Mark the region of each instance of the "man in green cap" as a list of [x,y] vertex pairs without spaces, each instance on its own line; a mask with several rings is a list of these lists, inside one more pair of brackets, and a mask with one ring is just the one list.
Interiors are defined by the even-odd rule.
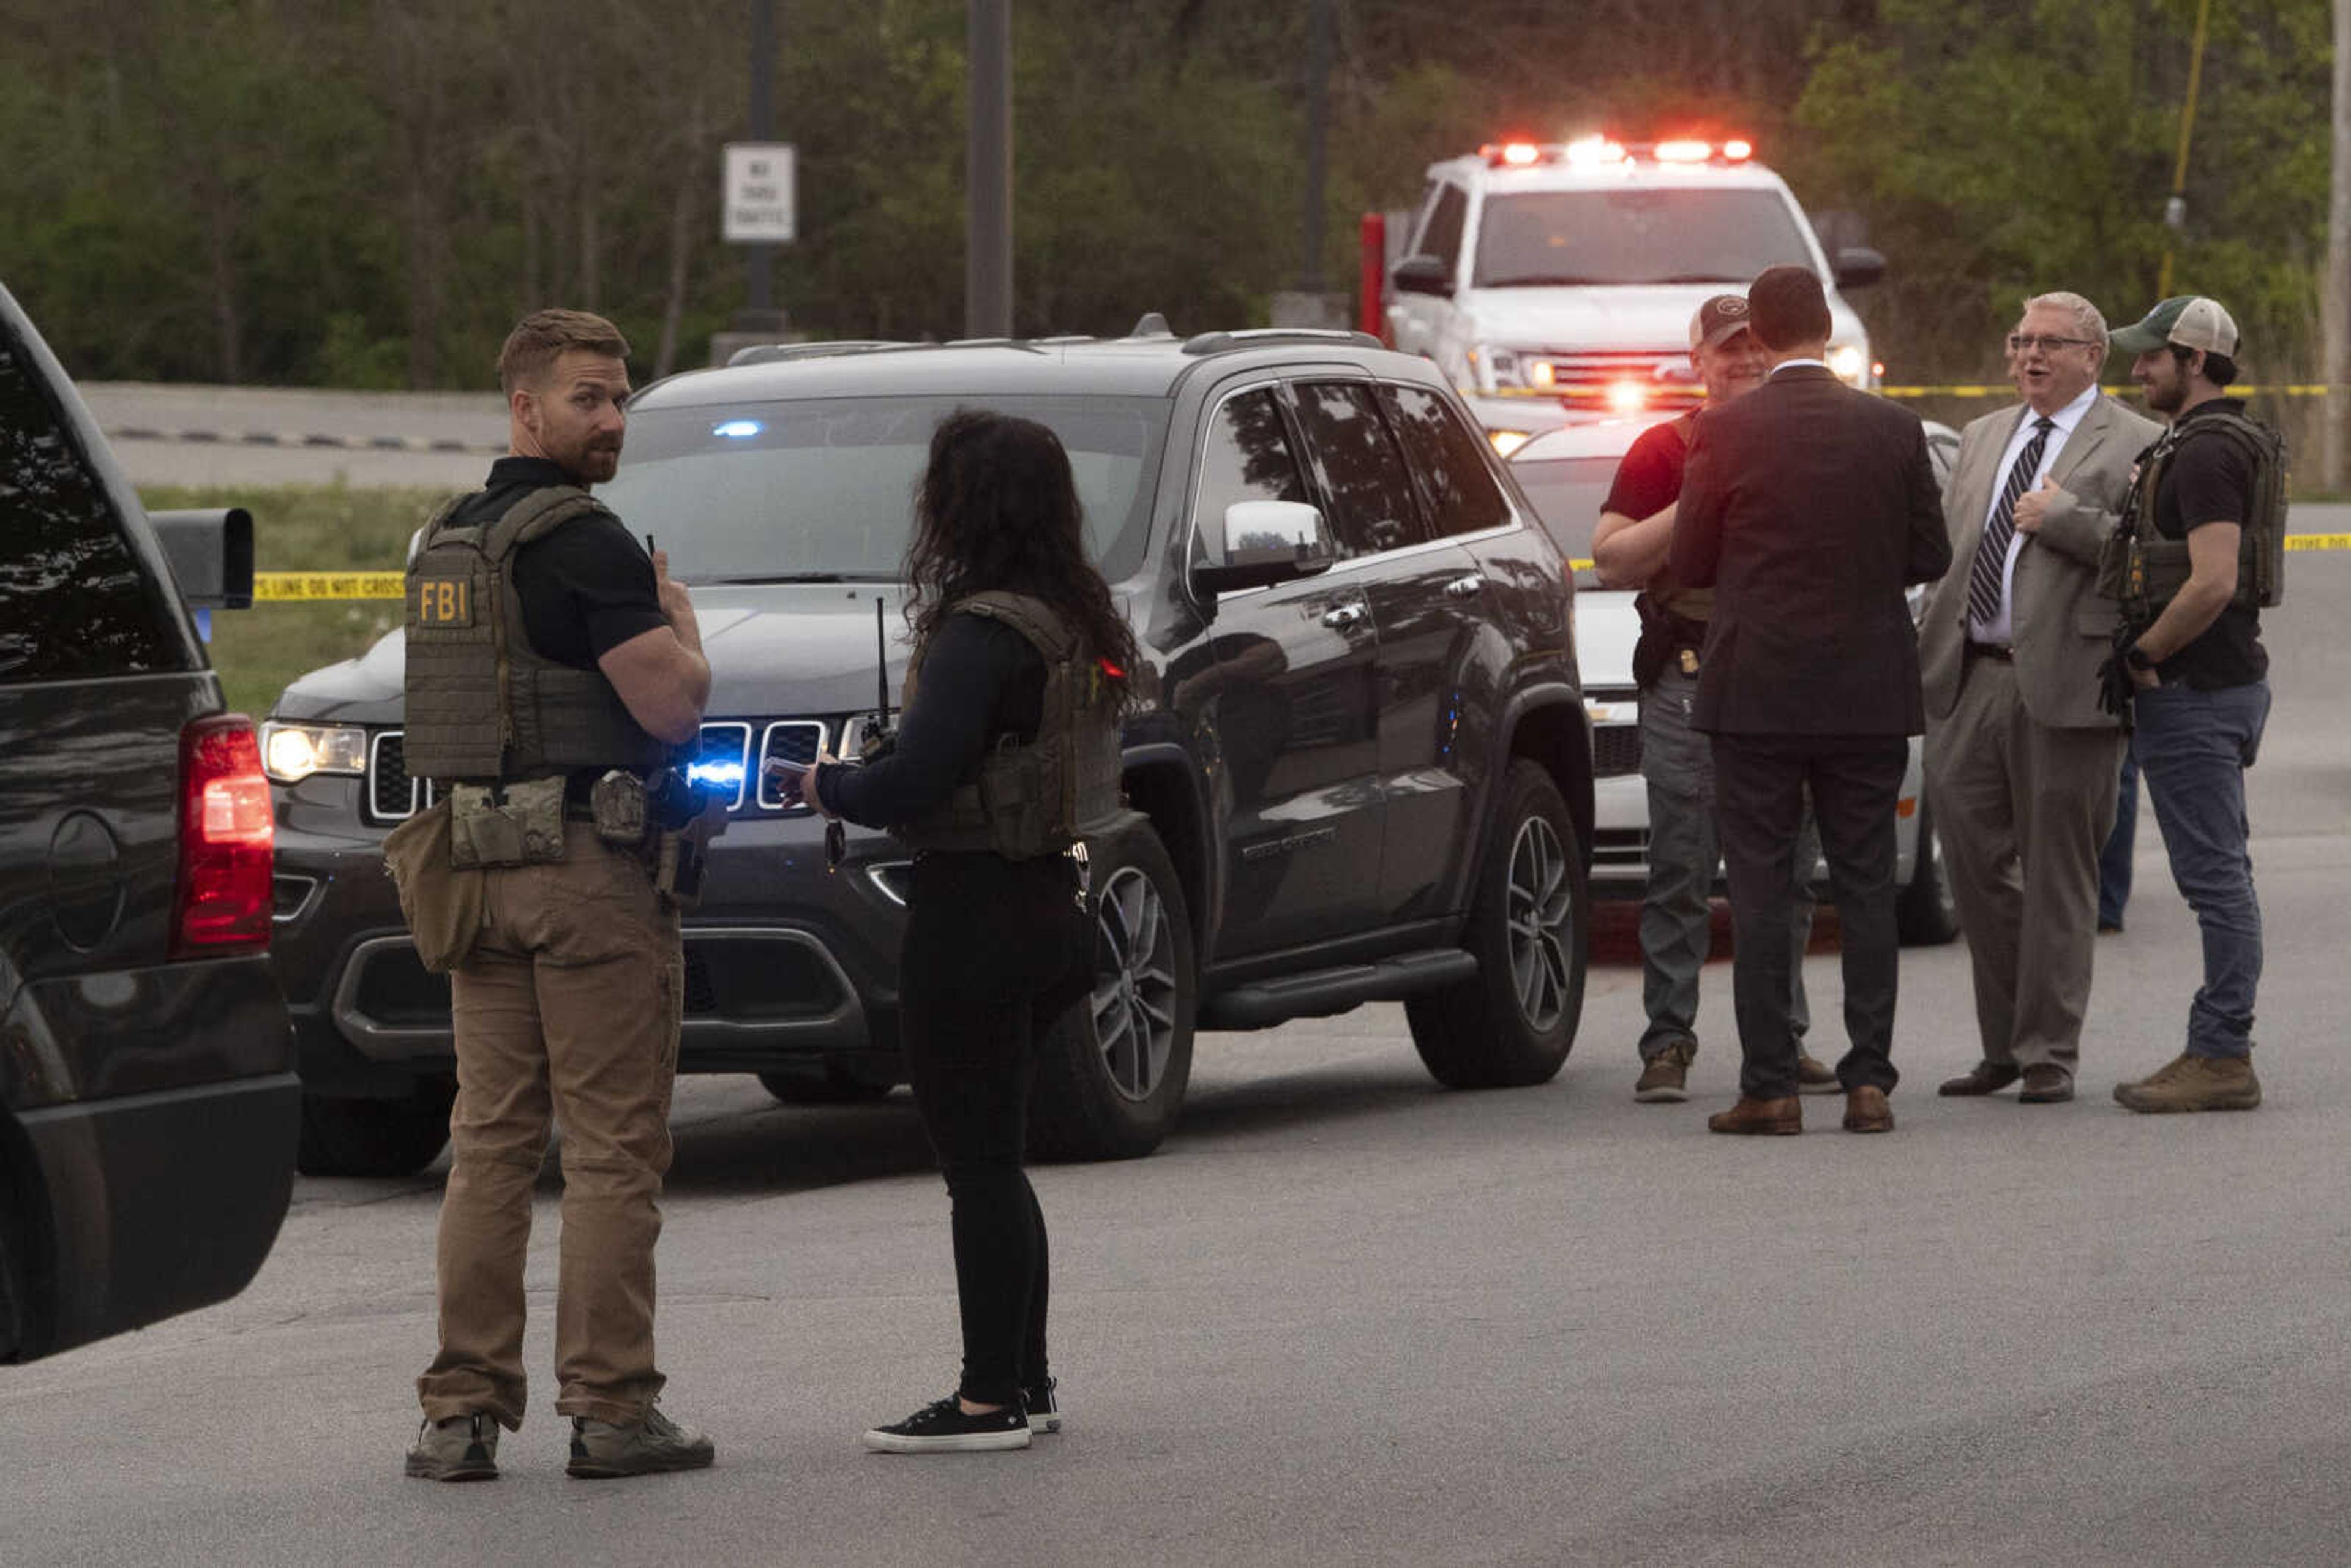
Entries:
[[2167,298],[2139,322],[2113,335],[2114,349],[2135,355],[2131,371],[2151,412],[2171,427],[2141,458],[2130,517],[2127,564],[2117,584],[2137,638],[2116,654],[2131,689],[2135,754],[2146,780],[2177,885],[2199,917],[2205,973],[2189,1011],[2184,1052],[2146,1079],[2116,1085],[2114,1096],[2130,1110],[2149,1113],[2254,1109],[2262,1095],[2250,1059],[2255,997],[2262,962],[2262,923],[2250,862],[2243,770],[2253,763],[2271,703],[2257,610],[2274,599],[2283,455],[2270,433],[2245,418],[2243,400],[2224,393],[2238,375],[2239,330],[2227,310],[2210,298]]

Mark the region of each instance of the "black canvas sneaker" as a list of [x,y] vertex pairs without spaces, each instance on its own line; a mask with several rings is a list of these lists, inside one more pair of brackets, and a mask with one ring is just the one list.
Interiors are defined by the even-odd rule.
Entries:
[[865,1431],[862,1439],[869,1450],[886,1453],[930,1453],[1007,1450],[1029,1448],[1032,1430],[1026,1412],[1018,1403],[981,1415],[965,1414],[956,1396],[952,1395],[924,1407],[902,1421]]
[[1048,1377],[1040,1388],[1024,1391],[1024,1406],[1031,1432],[1037,1434],[1059,1433],[1062,1425],[1056,1396],[1057,1380]]

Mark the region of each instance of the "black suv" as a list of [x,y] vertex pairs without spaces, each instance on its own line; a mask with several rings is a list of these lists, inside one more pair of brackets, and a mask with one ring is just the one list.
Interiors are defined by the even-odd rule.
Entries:
[[[1101,912],[1095,993],[1069,1018],[1040,1074],[1035,1117],[1040,1151],[1094,1158],[1146,1154],[1174,1123],[1188,1079],[1194,1028],[1248,1029],[1400,998],[1429,1071],[1448,1085],[1531,1084],[1557,1072],[1580,1019],[1593,789],[1588,726],[1576,683],[1568,570],[1454,392],[1430,366],[1355,333],[1241,330],[1179,340],[1151,319],[1129,339],[789,346],[746,350],[729,366],[658,381],[633,399],[622,471],[601,496],[691,583],[715,679],[695,773],[734,806],[687,928],[683,1071],[752,1072],[788,1103],[882,1095],[900,1081],[894,988],[907,854],[885,835],[852,833],[846,862],[827,873],[821,823],[783,804],[760,772],[764,758],[853,751],[867,719],[893,703],[904,653],[900,574],[914,486],[938,419],[977,404],[1047,423],[1070,451],[1096,559],[1135,627],[1145,661],[1124,735],[1125,793],[1141,817],[1113,841],[1090,846]],[[304,1168],[392,1174],[428,1162],[442,1145],[452,1090],[448,988],[414,959],[377,854],[382,832],[431,798],[401,767],[402,639],[394,632],[361,658],[306,675],[282,694],[264,735],[279,804],[277,964],[294,1009],[306,1093]]]
[[223,713],[223,694],[181,592],[204,607],[251,601],[252,521],[244,512],[145,515],[70,384],[12,298],[0,288],[0,1361],[39,1356],[233,1295],[252,1278],[275,1239],[290,1195],[299,1095],[287,1009],[263,952],[270,936],[272,814],[250,719]]

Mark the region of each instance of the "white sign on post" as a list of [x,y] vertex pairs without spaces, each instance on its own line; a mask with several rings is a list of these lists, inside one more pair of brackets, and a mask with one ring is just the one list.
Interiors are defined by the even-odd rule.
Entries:
[[724,241],[732,244],[789,244],[796,238],[796,178],[795,146],[782,143],[727,143],[724,150]]

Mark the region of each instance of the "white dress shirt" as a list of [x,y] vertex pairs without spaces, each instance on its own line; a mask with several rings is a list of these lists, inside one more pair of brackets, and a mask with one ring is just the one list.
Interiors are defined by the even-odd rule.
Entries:
[[[2012,589],[2016,562],[2029,536],[2019,530],[2011,536],[2004,562],[1997,613],[1989,622],[1970,619],[1967,636],[1973,641],[2001,644],[2013,643]],[[2099,393],[2095,383],[2063,408],[2048,416],[2053,423],[2027,490],[2036,488],[2051,473],[2067,440]],[[2011,468],[2033,435],[2037,413],[2028,406],[1995,466],[1991,499],[1982,522],[1988,527]]]

